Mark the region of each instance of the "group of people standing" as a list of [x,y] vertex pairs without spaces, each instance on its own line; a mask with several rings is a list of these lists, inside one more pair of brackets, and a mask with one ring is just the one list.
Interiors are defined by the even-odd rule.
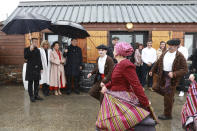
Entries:
[[[94,86],[90,89],[89,94],[100,102],[100,109],[97,117],[96,126],[96,130],[110,130],[117,131],[115,130],[156,131],[155,126],[157,123],[157,119],[151,107],[151,103],[146,96],[143,88],[146,84],[146,78],[148,75],[148,80],[147,87],[164,97],[164,112],[157,117],[162,120],[168,120],[172,119],[172,111],[174,100],[175,91],[181,79],[188,71],[185,53],[180,52],[184,50],[180,48],[181,41],[178,39],[167,40],[168,48],[166,48],[166,44],[163,40],[160,44],[160,48],[156,51],[152,46],[152,41],[147,41],[147,47],[143,49],[143,45],[139,43],[138,47],[135,51],[131,45],[131,44],[124,42],[119,42],[117,37],[112,39],[113,46],[112,44],[110,48],[103,44],[97,46],[99,56],[96,60],[96,65],[92,72],[87,75],[88,78],[95,74]],[[28,90],[31,102],[35,102],[35,100],[43,100],[38,94],[39,80],[46,96],[48,93],[47,89],[54,90],[55,95],[61,95],[61,88],[67,87],[67,94],[70,94],[72,89],[72,79],[74,82],[74,92],[79,94],[78,84],[79,80],[80,71],[82,68],[82,54],[81,50],[77,45],[77,39],[71,39],[71,45],[62,53],[59,49],[59,42],[54,42],[51,50],[47,41],[43,41],[40,49],[37,48],[38,40],[33,37],[31,46],[24,49],[24,56],[27,62],[26,79],[28,82]],[[182,119],[183,127],[187,129],[191,128],[196,129],[195,124],[197,121],[197,90],[195,78],[192,74],[190,79],[192,82],[186,104],[184,106],[182,113]],[[133,63],[127,58],[133,54],[134,53],[135,62]],[[188,125],[188,118],[193,120],[189,120],[190,123]],[[157,79],[154,84],[153,79]],[[191,108],[189,105],[195,105]],[[33,90],[33,82],[34,84],[34,93]],[[194,55],[192,59],[196,59]]]
[[28,81],[28,91],[30,98],[30,102],[34,102],[37,100],[44,100],[38,94],[39,88],[41,84],[42,86],[43,94],[46,96],[50,95],[49,94],[49,90],[53,90],[55,95],[62,95],[60,88],[67,88],[66,92],[69,96],[72,90],[72,80],[74,80],[74,87],[73,89],[76,94],[79,94],[79,83],[80,71],[82,68],[82,53],[81,49],[77,45],[77,39],[73,38],[71,40],[71,45],[66,49],[65,49],[63,53],[60,51],[59,46],[60,46],[58,41],[53,42],[53,43],[50,49],[50,43],[46,40],[44,40],[41,44],[41,48],[38,48],[38,39],[36,38],[32,38],[31,41],[31,45],[28,47],[24,49],[24,57],[27,64],[26,71],[25,80]]
[[[97,47],[99,55],[96,65],[93,71],[87,75],[88,78],[92,76],[92,74],[96,74],[96,75],[93,87],[90,89],[89,94],[93,97],[100,101],[100,110],[97,117],[96,126],[96,130],[109,130],[117,130],[154,131],[157,120],[151,108],[151,105],[149,101],[144,92],[144,87],[146,83],[146,76],[148,76],[148,82],[147,86],[152,90],[164,97],[164,112],[157,117],[162,120],[168,120],[172,119],[172,110],[174,102],[174,97],[176,88],[179,84],[181,79],[188,71],[185,53],[180,45],[181,41],[178,39],[173,39],[168,41],[167,40],[168,48],[166,47],[166,43],[163,41],[160,42],[160,47],[157,51],[152,48],[152,41],[147,41],[147,47],[144,49],[142,44],[138,44],[138,47],[135,51],[135,62],[134,64],[127,58],[133,54],[134,50],[129,43],[123,42],[114,42],[115,44],[110,47],[105,46],[103,44]],[[186,102],[185,107],[183,111],[183,119],[184,117],[183,125],[184,129],[189,127],[184,124],[188,119],[188,112],[185,108],[189,107]],[[191,91],[196,92],[196,84],[193,79],[192,84],[193,82]],[[195,118],[191,123],[195,123],[196,113],[191,113],[190,118]],[[197,104],[197,95],[193,99],[192,104]],[[113,51],[113,55],[109,56],[107,54],[111,55],[110,51]],[[196,106],[192,111],[196,112]],[[139,112],[143,113],[143,115],[139,116]],[[154,83],[153,81],[154,77],[156,79]]]

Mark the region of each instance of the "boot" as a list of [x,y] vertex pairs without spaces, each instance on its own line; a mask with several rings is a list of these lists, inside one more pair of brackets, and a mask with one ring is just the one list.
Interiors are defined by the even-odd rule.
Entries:
[[74,89],[74,91],[76,94],[80,94],[80,91],[78,89]]
[[159,115],[158,118],[162,120],[171,120],[173,118],[171,116]]
[[35,100],[43,100],[43,98],[39,96],[37,96],[36,95]]
[[46,96],[49,96],[49,85],[46,85],[46,91],[45,92]]
[[44,96],[46,96],[46,85],[44,83],[42,86],[42,91]]
[[32,96],[31,98],[30,96],[30,101],[33,102],[35,102],[35,98]]

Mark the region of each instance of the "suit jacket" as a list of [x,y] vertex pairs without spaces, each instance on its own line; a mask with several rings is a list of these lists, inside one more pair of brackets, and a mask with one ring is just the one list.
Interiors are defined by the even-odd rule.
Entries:
[[[107,56],[106,62],[105,65],[104,74],[105,76],[103,80],[102,81],[103,83],[107,83],[111,78],[111,74],[114,66],[114,63],[111,57]],[[94,83],[97,82],[97,78],[99,74],[100,76],[98,68],[98,62],[99,56],[96,61],[96,65],[92,72],[90,73],[92,74],[96,74],[95,78]]]
[[82,66],[82,52],[80,47],[76,46],[74,46],[70,45],[68,48],[68,52],[66,53],[64,52],[63,56],[65,57],[67,61],[66,62],[65,69],[66,75],[71,76],[79,76],[80,74],[80,66]]
[[[183,55],[178,51],[177,52],[173,63],[172,70],[173,74],[173,78],[171,80],[171,86],[177,86],[179,83],[181,77],[185,75],[188,71],[187,64],[185,59]],[[163,61],[164,57],[167,52],[167,51],[163,53],[154,65],[151,70],[151,72],[159,74],[158,75],[158,81],[160,86],[164,86],[165,84],[165,79],[163,71]]]

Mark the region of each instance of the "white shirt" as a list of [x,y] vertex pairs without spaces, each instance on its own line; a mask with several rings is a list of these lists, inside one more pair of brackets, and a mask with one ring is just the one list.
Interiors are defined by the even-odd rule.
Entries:
[[188,57],[188,51],[186,47],[180,46],[178,49],[178,51],[182,53],[187,61]]
[[169,51],[164,55],[163,64],[163,70],[166,71],[170,71],[168,72],[172,71],[172,68],[174,60],[176,56],[176,51],[172,53],[169,52]]
[[104,74],[104,69],[107,57],[107,55],[103,56],[105,57],[99,57],[98,62],[98,66],[99,72],[100,74]]
[[156,50],[155,49],[151,47],[151,48],[146,47],[146,49],[145,47],[142,51],[142,61],[147,64],[149,63],[149,62],[153,64],[156,60],[157,59]]

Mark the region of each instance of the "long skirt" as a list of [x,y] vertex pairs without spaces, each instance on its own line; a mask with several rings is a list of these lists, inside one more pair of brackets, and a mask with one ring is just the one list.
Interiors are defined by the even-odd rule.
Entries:
[[[96,125],[100,130],[111,131],[124,131],[126,130],[133,131],[138,129],[138,131],[142,131],[147,129],[147,125],[150,126],[155,126],[155,122],[150,118],[149,117],[150,113],[144,109],[139,106],[139,102],[135,94],[131,92],[121,91],[108,91],[104,94],[104,98],[97,118]],[[145,128],[140,128],[144,126],[141,126],[140,123],[144,121],[147,117],[148,121],[147,120],[143,123],[146,123],[144,127]],[[151,128],[154,130],[148,130],[151,131],[155,131],[155,128]]]
[[181,117],[182,115],[182,127],[187,130],[190,131],[197,131],[197,86],[196,82],[193,82],[190,86],[188,90],[188,93],[186,98],[186,102],[183,107],[182,110]]

